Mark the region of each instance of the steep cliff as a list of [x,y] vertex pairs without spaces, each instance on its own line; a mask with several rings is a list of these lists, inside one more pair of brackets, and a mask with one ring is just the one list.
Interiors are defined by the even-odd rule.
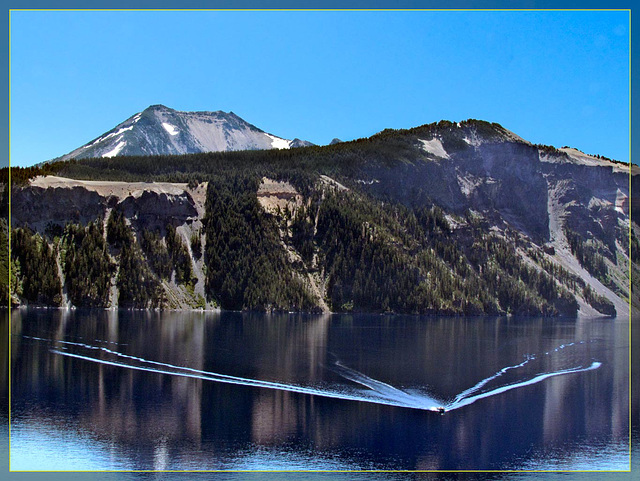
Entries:
[[[192,238],[199,238],[204,214],[204,202],[207,187],[206,183],[191,188],[185,183],[167,183],[82,181],[53,176],[34,178],[29,187],[15,190],[12,199],[12,225],[27,228],[42,234],[57,250],[60,263],[64,253],[61,241],[66,224],[78,224],[83,227],[92,222],[97,222],[106,239],[107,233],[107,221],[114,209],[124,214],[128,226],[134,234],[136,243],[141,243],[143,231],[160,232],[164,241],[168,226],[173,227],[187,250],[195,279],[190,285],[180,285],[173,277],[162,282],[162,288],[167,299],[166,307],[186,309],[205,306],[203,299],[204,290],[203,261],[201,254],[192,252]],[[109,297],[108,307],[118,307],[118,294],[116,286],[117,269],[113,271],[110,282],[112,292]],[[118,253],[112,248],[109,253],[111,260],[118,266]],[[73,305],[65,294],[63,305]]]

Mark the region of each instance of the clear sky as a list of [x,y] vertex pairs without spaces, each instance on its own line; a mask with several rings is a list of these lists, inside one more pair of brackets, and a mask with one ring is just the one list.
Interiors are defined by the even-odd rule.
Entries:
[[531,142],[560,146],[569,145],[591,154],[599,154],[625,162],[629,160],[629,14],[625,11],[510,11],[392,11],[339,12],[259,11],[245,12],[213,11],[12,11],[11,16],[11,161],[14,166],[30,165],[65,154],[104,133],[132,115],[155,103],[179,110],[229,110],[269,133],[291,139],[296,137],[325,145],[336,137],[345,140],[369,136],[386,128],[407,128],[444,119],[455,121],[473,118],[497,122]]

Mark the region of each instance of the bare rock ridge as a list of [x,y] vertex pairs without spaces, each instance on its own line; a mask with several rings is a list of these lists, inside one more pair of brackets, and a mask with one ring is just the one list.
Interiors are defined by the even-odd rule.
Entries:
[[129,118],[109,131],[67,154],[55,160],[63,160],[102,157],[153,155],[169,155],[219,151],[267,149],[284,149],[314,145],[301,139],[287,140],[268,133],[247,122],[232,112],[213,111],[189,112],[178,111],[161,105],[153,105]]
[[568,210],[574,210],[576,221],[594,198],[589,218],[594,212],[594,204],[603,206],[602,215],[595,224],[607,223],[606,212],[616,217],[616,202],[628,212],[629,166],[586,155],[574,149],[556,149],[536,146],[498,125],[480,121],[470,120],[458,123],[442,122],[408,130],[409,139],[415,139],[412,149],[404,157],[412,156],[411,162],[400,163],[391,168],[383,163],[371,163],[364,166],[363,171],[370,180],[368,190],[382,194],[389,193],[408,204],[430,200],[446,209],[460,212],[471,208],[490,217],[497,225],[507,223],[542,243],[550,239],[548,203],[549,192],[559,184],[568,195],[565,203],[573,203]]

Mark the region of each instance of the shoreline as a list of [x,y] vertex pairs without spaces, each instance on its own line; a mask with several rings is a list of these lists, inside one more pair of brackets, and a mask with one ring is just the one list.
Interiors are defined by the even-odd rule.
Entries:
[[574,317],[562,316],[549,316],[530,314],[523,315],[517,314],[449,314],[445,313],[437,314],[400,313],[394,312],[371,312],[365,311],[343,312],[282,311],[274,310],[270,311],[250,310],[227,310],[219,308],[205,309],[172,309],[150,308],[118,308],[85,307],[37,306],[21,305],[9,307],[1,305],[1,309],[16,310],[26,310],[30,309],[41,310],[78,311],[95,310],[93,311],[126,312],[183,313],[227,313],[273,315],[335,315],[340,316],[357,315],[355,316],[366,315],[385,317],[393,317],[398,316],[424,318],[478,318],[513,319],[546,319],[559,320],[598,319],[602,320],[632,317],[634,312],[628,315],[618,316],[578,314]]

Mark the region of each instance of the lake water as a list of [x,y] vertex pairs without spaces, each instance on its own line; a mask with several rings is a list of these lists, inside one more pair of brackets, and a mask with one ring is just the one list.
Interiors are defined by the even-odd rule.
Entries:
[[408,316],[285,315],[23,309],[11,313],[11,470],[592,470],[629,470],[629,326],[627,320],[595,319],[420,318]]

